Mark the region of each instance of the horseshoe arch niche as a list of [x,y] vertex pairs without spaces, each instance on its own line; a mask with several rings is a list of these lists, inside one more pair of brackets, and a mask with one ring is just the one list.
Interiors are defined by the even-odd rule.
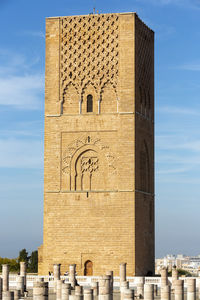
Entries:
[[104,190],[106,184],[108,173],[108,164],[104,155],[100,151],[98,147],[94,145],[84,145],[75,152],[71,160],[70,167],[70,191],[83,191],[100,190]]

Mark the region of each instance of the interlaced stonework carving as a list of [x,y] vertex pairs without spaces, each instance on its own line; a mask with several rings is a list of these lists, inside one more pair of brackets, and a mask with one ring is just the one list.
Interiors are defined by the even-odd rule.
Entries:
[[81,171],[82,173],[87,172],[92,173],[98,170],[98,158],[96,157],[82,157],[81,162]]
[[85,87],[91,83],[99,96],[102,87],[107,82],[111,83],[115,91],[117,90],[119,57],[119,18],[118,14],[109,14],[103,15],[82,16],[66,17],[61,19],[61,51],[60,58],[61,94],[64,95],[65,91],[72,82],[80,98],[82,99]]
[[137,88],[138,110],[144,115],[150,118],[152,116],[153,92],[152,88],[153,86],[153,82],[154,78],[153,78],[152,74],[154,70],[154,54],[152,50],[153,48],[154,39],[153,32],[142,22],[136,18],[136,28],[138,32],[136,39],[136,55],[135,53],[136,61],[136,72]]
[[[116,174],[115,159],[110,151],[109,146],[103,144],[100,138],[92,138],[90,134],[77,139],[67,146],[63,152],[62,165],[62,186],[63,190],[70,190],[74,191],[81,190],[89,190],[93,189],[98,190],[105,188],[102,179],[102,175],[105,179],[106,176],[110,177]],[[108,182],[110,179],[108,177]]]

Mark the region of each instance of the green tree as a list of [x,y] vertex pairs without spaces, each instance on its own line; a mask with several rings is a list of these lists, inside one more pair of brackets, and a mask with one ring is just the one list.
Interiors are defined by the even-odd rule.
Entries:
[[[182,275],[187,277],[191,277],[193,275],[191,273],[185,270],[181,269],[177,269],[178,273],[179,276],[183,276]],[[171,278],[172,274],[172,271],[169,271],[168,273],[168,277],[169,275]]]
[[9,266],[9,270],[12,272],[18,272],[19,270],[19,264],[17,259],[13,259],[5,258],[0,257],[0,273],[2,270],[2,264],[8,264]]
[[192,277],[192,274],[191,273],[187,271],[182,269],[178,269],[178,275],[180,276],[185,275],[187,277]]
[[18,262],[26,262],[28,264],[29,259],[28,254],[28,253],[25,248],[23,249],[19,252]]
[[37,273],[38,271],[38,252],[37,250],[32,252],[29,260],[28,271],[29,272],[33,273]]

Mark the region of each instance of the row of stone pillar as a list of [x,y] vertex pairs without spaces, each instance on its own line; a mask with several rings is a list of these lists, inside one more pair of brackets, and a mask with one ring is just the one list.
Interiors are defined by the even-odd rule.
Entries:
[[[174,296],[175,300],[184,300],[184,281],[178,279],[173,282]],[[196,279],[190,278],[188,278],[187,281],[187,300],[196,300]],[[169,300],[171,299],[171,295],[172,289],[171,291],[171,286],[168,284],[169,285],[161,286],[161,299],[165,300]]]
[[[80,300],[84,299],[85,300],[93,300],[93,296],[97,295],[98,294],[97,289],[97,283],[93,284],[94,288],[88,289],[84,289],[84,291],[82,286],[77,286],[77,284],[74,288],[74,293],[72,296],[71,292],[73,289],[70,283],[66,283],[62,280],[58,279],[56,281],[56,300]],[[46,282],[41,281],[39,282],[34,282],[33,289],[33,300],[47,300],[48,298],[48,283]]]
[[126,274],[126,263],[121,263],[119,267],[120,283],[120,296],[121,300],[129,300],[134,299],[134,290],[129,288],[129,282],[127,281]]
[[[184,299],[184,282],[183,280],[179,280],[178,271],[175,266],[172,269],[172,281],[171,285],[168,281],[168,269],[164,267],[161,271],[161,300],[162,298],[162,293],[164,299],[170,299],[172,297],[168,298],[167,298],[167,294],[171,294],[172,291],[175,295],[175,300],[180,300]],[[192,300],[196,299],[196,279],[191,278],[187,278],[187,300]],[[200,297],[200,286],[199,288],[199,299]]]
[[[93,283],[92,289],[88,289],[83,292],[82,287],[76,285],[77,283],[75,276],[76,272],[76,265],[70,265],[69,270],[69,281],[71,289],[75,289],[75,293],[73,296],[69,291],[66,293],[67,297],[63,296],[66,299],[62,299],[61,294],[62,293],[57,290],[61,290],[61,285],[65,286],[65,289],[69,289],[60,279],[60,264],[54,266],[55,292],[57,292],[57,300],[67,300],[71,297],[71,300],[76,300],[84,298],[84,292],[87,299],[88,300],[92,299],[94,295],[99,295],[100,300],[113,300],[113,271],[106,272],[106,275],[100,278],[98,284],[97,282]],[[178,273],[175,267],[172,271],[172,287],[168,280],[168,272],[166,268],[161,269],[161,299],[167,300],[171,300],[171,291],[175,291],[175,300],[183,300],[183,282],[182,280],[178,280]],[[157,285],[145,284],[145,280],[143,276],[137,279],[137,289],[136,293],[137,297],[142,298],[149,300],[152,300],[157,293]],[[120,263],[120,284],[121,300],[134,298],[134,291],[129,289],[129,283],[126,279],[126,263]],[[188,300],[196,300],[196,283],[188,280]]]
[[17,300],[21,297],[24,296],[24,291],[26,291],[26,263],[24,262],[20,262],[20,275],[17,276],[17,287],[15,291],[9,291],[9,265],[7,264],[3,264],[2,267],[2,278],[0,278],[0,299],[7,300]]
[[33,300],[48,300],[48,282],[44,282],[42,279],[39,281],[34,282],[33,287]]
[[0,299],[7,300],[18,300],[22,297],[21,296],[20,290],[17,290],[17,289],[13,291],[8,291],[0,292]]
[[[137,288],[137,296],[141,296],[138,298],[142,298],[145,300],[154,300],[154,296],[156,295],[155,289],[155,285],[151,284],[144,284],[143,289],[140,286],[138,291],[138,285]],[[184,281],[182,280],[176,280],[174,283],[174,299],[177,300],[184,300]],[[196,300],[196,279],[190,278],[192,279],[187,279],[187,300]],[[171,300],[171,285],[167,284],[169,285],[162,285],[161,288],[161,300]]]
[[[72,288],[74,289],[77,284],[76,275],[76,264],[72,264],[70,265],[69,266],[69,283],[70,283]],[[56,292],[56,282],[61,279],[60,278],[61,274],[60,269],[61,264],[55,264],[53,265],[54,281],[54,292]]]
[[[99,300],[113,300],[113,271],[106,272],[106,275],[100,277],[99,282],[91,282],[91,288],[82,290],[82,287],[77,285],[76,276],[76,265],[74,264],[69,266],[69,284],[72,290],[76,290],[72,296],[69,286],[68,289],[68,299],[64,296],[63,291],[67,286],[60,278],[60,264],[54,264],[54,292],[56,292],[57,300],[79,300],[84,299],[89,300],[93,299],[93,296],[98,296]],[[134,290],[129,290],[129,286],[126,280],[126,263],[122,263],[120,266],[120,285],[123,292],[123,299],[134,299]]]
[[[171,300],[171,292],[173,291],[175,295],[175,300],[184,300],[184,280],[178,280],[178,272],[176,268],[172,268],[172,286],[168,279],[168,271],[166,267],[161,270],[161,300]],[[137,285],[136,294],[138,298],[142,298],[146,300],[150,300],[154,299],[154,296],[157,296],[157,289],[158,289],[157,285],[145,284],[145,277],[137,277]],[[122,263],[120,266],[120,284],[121,300],[124,299],[124,293],[129,287],[129,283],[126,279],[126,263]],[[187,300],[196,300],[196,279],[188,278],[187,281]],[[200,287],[199,289],[199,299],[200,297]]]
[[[166,268],[162,268],[160,274],[161,272],[161,287],[169,284],[168,279],[168,269]],[[180,279],[179,278],[178,275],[178,271],[175,266],[174,268],[173,266],[172,271],[172,289],[174,289],[174,287],[176,280]]]
[[[2,267],[2,273],[3,285],[2,289],[4,291],[2,292],[9,291],[9,265],[7,264],[3,264]],[[26,263],[24,262],[20,262],[20,274],[21,278],[23,278],[24,291],[25,289],[26,291]],[[21,281],[20,279],[19,281]]]
[[[93,300],[93,297],[99,295],[101,299],[107,300],[105,299],[111,300],[111,294],[110,294],[112,289],[110,287],[110,276],[104,276],[98,281],[100,282],[92,282],[90,288],[83,289],[83,287],[78,285],[77,285],[73,288],[70,283],[66,283],[65,284],[63,280],[57,280],[56,289],[56,300],[83,300],[81,299],[88,300]],[[74,294],[72,296],[72,290],[74,290]],[[37,300],[43,300],[41,299],[34,299]]]
[[[105,275],[100,278],[98,283],[93,284],[93,287],[85,289],[81,286],[75,286],[74,296],[71,293],[71,284],[65,283],[61,280],[57,280],[56,300],[93,300],[93,296],[98,296],[99,300],[111,300],[113,296],[112,294],[111,279],[111,275]],[[35,282],[33,288],[33,300],[48,300],[48,283],[44,282]],[[187,300],[196,300],[196,279],[187,279]],[[175,283],[175,300],[184,300],[184,280],[177,280]],[[120,289],[121,293],[121,300],[134,300],[134,291],[128,288],[128,285],[122,284]],[[144,300],[154,300],[155,291],[153,284],[144,284],[143,295]],[[171,289],[170,285],[163,285],[161,288],[161,300],[171,300]],[[5,295],[5,300],[11,300],[15,298],[9,297],[7,291]],[[95,289],[92,288],[95,287]],[[137,292],[138,295],[138,289]]]

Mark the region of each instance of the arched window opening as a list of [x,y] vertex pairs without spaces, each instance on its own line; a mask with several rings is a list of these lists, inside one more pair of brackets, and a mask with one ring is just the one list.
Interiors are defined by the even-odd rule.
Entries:
[[91,149],[88,149],[79,154],[77,158],[74,165],[75,169],[73,174],[74,174],[72,178],[72,182],[74,182],[74,190],[77,191],[83,190],[84,191],[89,191],[94,190],[98,183],[97,177],[98,179],[99,167],[99,160],[98,155],[96,151]]
[[93,97],[91,94],[87,96],[87,112],[93,112]]
[[84,267],[84,276],[92,276],[93,274],[93,263],[89,260],[85,262]]

